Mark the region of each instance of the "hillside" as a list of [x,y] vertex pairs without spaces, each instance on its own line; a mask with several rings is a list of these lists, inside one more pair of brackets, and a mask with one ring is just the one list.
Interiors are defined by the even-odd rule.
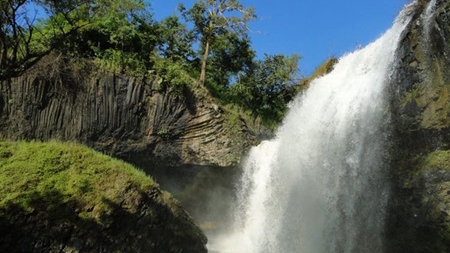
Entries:
[[132,166],[74,143],[46,142],[0,142],[0,226],[0,252],[181,252],[205,252],[206,239],[201,231],[195,226],[190,218],[169,193],[161,191],[151,178]]

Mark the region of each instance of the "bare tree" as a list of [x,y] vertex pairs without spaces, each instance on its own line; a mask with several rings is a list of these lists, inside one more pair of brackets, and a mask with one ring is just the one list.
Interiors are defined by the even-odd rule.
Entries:
[[30,48],[31,41],[35,28],[33,25],[36,15],[30,17],[27,8],[30,3],[28,0],[3,0],[0,4],[0,79],[4,79],[5,77],[13,74],[13,72],[19,72],[27,67],[27,65],[32,64],[41,55],[46,54],[42,51],[39,55]]

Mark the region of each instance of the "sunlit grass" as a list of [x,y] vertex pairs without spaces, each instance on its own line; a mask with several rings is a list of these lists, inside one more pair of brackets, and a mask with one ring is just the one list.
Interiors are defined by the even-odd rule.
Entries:
[[[45,203],[41,204],[50,209],[55,205],[60,205],[71,201],[75,201],[85,207],[80,210],[80,216],[89,217],[95,216],[99,212],[104,212],[106,207],[104,203],[105,199],[115,202],[127,187],[133,187],[144,191],[154,186],[154,181],[143,172],[124,162],[99,153],[79,144],[55,142],[46,143],[38,142],[0,142],[0,208],[9,205],[15,205],[31,212],[36,203],[32,203],[36,196],[45,196]],[[52,196],[59,196],[53,200]],[[59,194],[49,194],[55,192]]]

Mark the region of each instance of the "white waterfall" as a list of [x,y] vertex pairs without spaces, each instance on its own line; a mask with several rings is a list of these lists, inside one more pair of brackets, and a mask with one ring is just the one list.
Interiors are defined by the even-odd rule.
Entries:
[[389,122],[389,113],[386,97],[386,86],[393,68],[396,50],[402,32],[409,22],[410,7],[405,7],[390,29],[377,40],[364,48],[342,57],[329,74],[314,81],[306,92],[295,99],[287,116],[278,131],[274,140],[264,142],[252,149],[244,166],[244,174],[238,185],[239,189],[238,204],[235,211],[235,222],[232,231],[217,238],[211,238],[209,249],[214,252],[251,253],[274,252],[326,253],[339,252],[373,253],[382,252],[382,244],[385,210],[389,189],[385,173],[389,147],[387,126]]

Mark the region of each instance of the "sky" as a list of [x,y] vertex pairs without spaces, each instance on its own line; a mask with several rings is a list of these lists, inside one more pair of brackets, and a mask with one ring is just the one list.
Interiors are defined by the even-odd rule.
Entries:
[[[250,34],[253,47],[257,53],[258,57],[262,57],[266,54],[282,54],[289,55],[295,53],[301,55],[300,66],[300,75],[306,76],[312,73],[323,61],[332,56],[339,57],[373,41],[383,34],[386,30],[390,28],[396,16],[409,0],[278,0],[274,1],[266,0],[240,0],[240,3],[247,7],[251,6],[255,7],[258,19],[249,24],[250,28],[255,32]],[[146,0],[150,3],[156,21],[176,13],[177,6],[181,2],[189,9],[196,0]]]

